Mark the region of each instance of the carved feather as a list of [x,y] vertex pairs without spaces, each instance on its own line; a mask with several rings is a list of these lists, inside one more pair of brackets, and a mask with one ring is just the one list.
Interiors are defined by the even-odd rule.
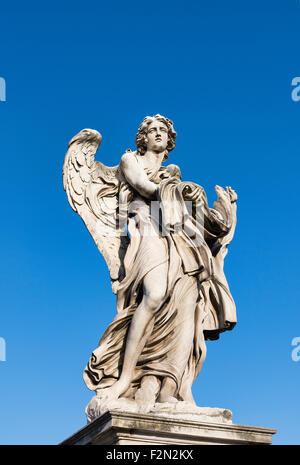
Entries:
[[108,266],[112,282],[113,292],[117,292],[117,285],[124,275],[123,261],[129,242],[126,232],[118,227],[118,196],[120,179],[119,166],[108,167],[101,163],[93,160],[103,137],[98,131],[90,129],[84,129],[71,139],[64,163],[63,170],[63,185],[72,209],[80,215]]

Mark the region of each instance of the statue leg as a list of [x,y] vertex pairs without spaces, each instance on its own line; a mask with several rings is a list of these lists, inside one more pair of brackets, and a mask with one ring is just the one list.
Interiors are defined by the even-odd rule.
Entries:
[[209,301],[209,293],[210,285],[208,281],[198,284],[199,288],[200,298],[196,306],[195,315],[195,329],[193,353],[193,357],[192,366],[185,372],[179,394],[182,399],[191,403],[195,403],[192,393],[191,388],[194,381],[200,372],[206,357],[207,350],[205,341],[203,324],[206,316],[205,302]]
[[[199,292],[198,291],[196,278],[186,276],[177,284],[178,288],[178,295],[176,299],[176,306],[178,311],[176,320],[174,324],[174,336],[176,339],[176,344],[173,349],[169,352],[167,359],[169,363],[174,365],[182,375],[184,374],[190,357],[193,346],[195,327],[195,311]],[[159,402],[178,402],[178,392],[176,398],[175,396],[177,388],[175,381],[169,377],[166,377],[163,381],[159,397]],[[186,393],[185,400],[194,403],[194,399],[190,390],[190,393]],[[182,380],[183,384],[186,380]]]
[[165,377],[163,381],[161,390],[158,398],[158,402],[162,403],[166,402],[171,403],[175,403],[179,400],[175,397],[175,393],[177,386],[175,382],[172,378],[168,377]]
[[152,375],[146,375],[141,379],[140,387],[137,391],[135,395],[135,401],[138,403],[140,412],[145,413],[149,412],[152,407],[154,406],[161,384],[160,380],[156,376]]
[[116,399],[122,395],[128,388],[132,379],[135,368],[139,357],[153,328],[154,320],[154,315],[156,311],[161,305],[166,293],[168,266],[167,262],[160,265],[148,272],[143,281],[144,295],[142,301],[136,310],[132,318],[127,338],[126,343],[122,372],[119,380],[114,383],[110,388],[105,389],[101,396],[103,395],[106,401]]

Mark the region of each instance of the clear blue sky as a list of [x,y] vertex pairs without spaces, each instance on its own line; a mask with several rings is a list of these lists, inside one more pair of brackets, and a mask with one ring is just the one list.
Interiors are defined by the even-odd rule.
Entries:
[[114,2],[74,0],[70,2],[6,2],[1,5],[0,52],[0,76],[6,79],[8,101],[0,102],[1,204],[1,230],[0,293],[1,305],[0,336],[6,340],[7,360],[0,363],[0,444],[56,444],[85,425],[84,409],[93,394],[83,385],[82,372],[92,350],[115,313],[115,297],[111,292],[105,263],[80,219],[71,209],[62,187],[62,167],[68,140],[84,127],[97,128],[104,137],[97,158],[107,165],[116,165],[126,148],[134,148],[134,135],[144,115],[160,113],[172,119],[178,134],[176,147],[168,161],[181,167],[183,179],[197,182],[206,189],[211,206],[215,198],[214,185],[231,186],[238,192],[238,226],[226,260],[226,274],[237,305],[238,323],[234,331],[223,334],[218,342],[209,342],[207,361],[193,388],[198,405],[232,409],[235,423],[278,428],[274,444],[300,444],[299,415],[300,362],[291,360],[292,338],[300,337],[299,234],[300,103],[291,99],[291,80],[299,74],[300,5],[298,0],[283,1],[188,1]]

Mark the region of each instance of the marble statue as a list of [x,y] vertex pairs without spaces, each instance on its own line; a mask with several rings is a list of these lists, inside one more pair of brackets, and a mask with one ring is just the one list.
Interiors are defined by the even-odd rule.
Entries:
[[175,146],[176,133],[171,120],[158,114],[152,117],[147,116],[140,125],[136,137],[136,151],[126,150],[117,166],[109,167],[93,159],[103,137],[96,130],[84,129],[70,141],[63,168],[63,183],[71,208],[80,215],[108,266],[113,290],[117,297],[117,314],[102,336],[84,371],[84,380],[88,388],[96,393],[86,409],[89,422],[111,406],[134,406],[146,413],[158,405],[195,405],[191,388],[202,367],[206,354],[205,340],[217,340],[220,333],[233,328],[236,323],[236,310],[223,269],[228,244],[232,240],[236,224],[236,192],[229,187],[223,188],[216,186],[217,199],[210,209],[202,186],[191,182],[182,182],[180,168],[175,165],[164,165]]

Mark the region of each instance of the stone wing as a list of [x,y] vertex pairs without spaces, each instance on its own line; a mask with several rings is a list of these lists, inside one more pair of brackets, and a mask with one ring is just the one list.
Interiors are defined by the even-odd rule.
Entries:
[[90,129],[84,129],[71,139],[65,159],[63,169],[63,185],[72,209],[80,215],[108,266],[112,283],[112,290],[116,293],[119,282],[124,276],[123,260],[129,243],[126,229],[119,224],[118,211],[118,197],[120,181],[120,175],[119,166],[108,167],[94,159],[96,153],[103,137],[98,131]]

